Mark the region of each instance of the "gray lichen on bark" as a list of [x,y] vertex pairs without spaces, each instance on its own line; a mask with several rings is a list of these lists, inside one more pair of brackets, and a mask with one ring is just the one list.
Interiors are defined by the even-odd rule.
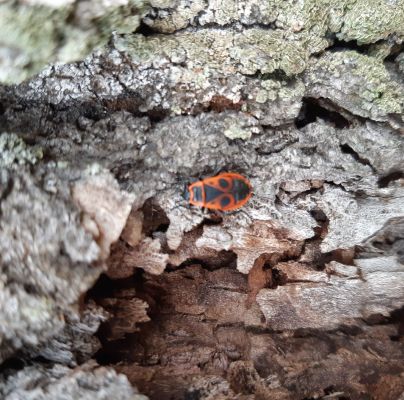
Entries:
[[[147,397],[137,393],[133,389],[129,384],[125,376],[117,374],[114,371],[103,368],[94,369],[94,365],[84,365],[81,370],[73,371],[64,365],[56,364],[52,368],[47,368],[41,365],[33,365],[8,378],[0,388],[0,393],[4,399],[30,399],[34,400],[47,399],[59,399],[63,398],[74,399],[78,398],[88,400],[94,399],[94,393],[98,393],[98,399],[107,400],[111,398],[119,398],[125,400],[147,400]],[[37,385],[38,381],[41,381],[41,386]]]
[[[101,171],[93,175],[92,181],[103,180],[103,190],[99,195],[113,197],[97,203],[99,207],[98,212],[103,214],[104,220],[84,209],[80,213],[70,189],[79,183],[84,185],[89,172],[71,169],[55,168],[56,164],[37,168],[34,174],[20,164],[23,159],[33,160],[30,150],[19,142],[9,150],[15,152],[15,157],[5,157],[14,161],[1,170],[1,271],[0,279],[1,297],[0,361],[4,361],[13,356],[24,357],[40,357],[73,366],[88,360],[100,347],[98,339],[94,335],[102,321],[107,317],[102,309],[90,306],[81,316],[76,308],[78,300],[94,283],[105,266],[105,247],[109,251],[111,232],[104,233],[103,229],[111,230],[111,223],[108,219],[108,208],[102,208],[107,202],[114,210],[117,204],[125,210],[122,203],[127,201],[127,195],[118,191],[114,193],[112,178]],[[1,384],[3,398],[26,398],[25,394],[6,388]],[[120,219],[119,212],[113,217],[120,235],[131,206]],[[100,371],[99,383],[106,389],[108,380]],[[35,379],[30,372],[20,372],[30,380]],[[59,373],[53,379],[62,379],[63,374]],[[51,390],[64,390],[57,385]],[[88,380],[96,382],[89,373]],[[92,197],[83,189],[84,196]],[[42,375],[41,368],[34,373]],[[127,394],[133,393],[128,385]],[[111,375],[111,385],[116,375]],[[81,377],[68,379],[80,381]],[[48,398],[53,398],[53,394],[47,393]],[[77,392],[83,391],[78,384]],[[76,398],[72,391],[71,398]],[[63,369],[66,374],[70,370]]]
[[78,296],[93,283],[98,273],[87,265],[98,259],[99,250],[92,238],[80,225],[78,212],[66,200],[66,191],[59,187],[59,197],[51,193],[61,184],[50,175],[42,177],[47,184],[47,191],[40,187],[37,180],[28,173],[21,172],[13,173],[3,169],[2,174],[3,199],[1,205],[1,233],[2,273],[2,309],[4,320],[1,327],[1,342],[0,353],[3,360],[16,350],[27,345],[37,345],[39,340],[43,340],[57,332],[64,324],[60,310],[75,302]]

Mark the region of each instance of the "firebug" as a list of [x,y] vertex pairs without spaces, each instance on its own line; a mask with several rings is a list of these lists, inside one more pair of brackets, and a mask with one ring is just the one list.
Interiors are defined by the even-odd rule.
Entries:
[[202,207],[213,210],[224,211],[232,211],[241,207],[249,200],[252,195],[252,187],[248,179],[238,173],[226,172],[215,176],[206,178],[193,183],[188,186],[188,191],[187,196],[191,205]]

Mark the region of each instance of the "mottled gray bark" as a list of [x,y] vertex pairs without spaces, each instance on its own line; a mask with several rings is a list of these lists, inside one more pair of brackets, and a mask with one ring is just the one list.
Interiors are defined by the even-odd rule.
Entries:
[[[50,5],[43,1],[1,1],[0,77],[5,83],[25,81],[13,86],[0,86],[0,286],[0,394],[7,399],[144,398],[131,383],[152,399],[293,399],[300,398],[400,399],[404,394],[403,308],[404,304],[404,82],[403,75],[404,1],[359,0],[290,2],[247,0],[196,1],[68,1]],[[255,196],[239,211],[218,216],[187,205],[183,195],[184,183],[219,170],[237,171],[250,179]],[[82,61],[45,65],[50,62],[78,60],[89,54]],[[77,55],[69,51],[81,39]]]

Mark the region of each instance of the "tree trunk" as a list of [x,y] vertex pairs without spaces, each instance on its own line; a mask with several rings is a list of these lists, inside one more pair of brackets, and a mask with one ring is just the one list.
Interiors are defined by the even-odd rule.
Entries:
[[[95,1],[34,1],[6,1],[0,4],[1,42],[0,77],[7,85],[0,86],[0,363],[0,397],[7,399],[222,399],[404,399],[404,51],[404,1],[387,2],[356,0],[258,1],[125,0],[100,5]],[[254,194],[246,205],[232,212],[217,213],[188,205],[183,189],[191,182],[220,172],[238,172],[250,180]]]

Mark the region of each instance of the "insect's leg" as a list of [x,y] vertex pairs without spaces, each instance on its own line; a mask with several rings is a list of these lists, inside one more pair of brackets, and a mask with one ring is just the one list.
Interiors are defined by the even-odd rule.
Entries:
[[223,171],[223,167],[216,166],[213,171],[213,176],[217,176],[218,175]]
[[224,213],[219,210],[210,210],[210,211],[209,215],[211,220],[214,222],[220,222],[222,221],[224,217]]
[[201,207],[201,210],[203,215],[205,219],[210,219],[211,217],[212,210],[209,209],[205,207]]
[[246,218],[249,224],[252,224],[253,220],[249,214],[244,210],[240,210],[240,211]]
[[254,221],[253,220],[249,214],[244,210],[237,210],[229,212],[228,212],[225,214],[230,215],[237,217],[237,215],[243,214],[246,218],[245,218],[248,222],[248,224],[250,224]]

